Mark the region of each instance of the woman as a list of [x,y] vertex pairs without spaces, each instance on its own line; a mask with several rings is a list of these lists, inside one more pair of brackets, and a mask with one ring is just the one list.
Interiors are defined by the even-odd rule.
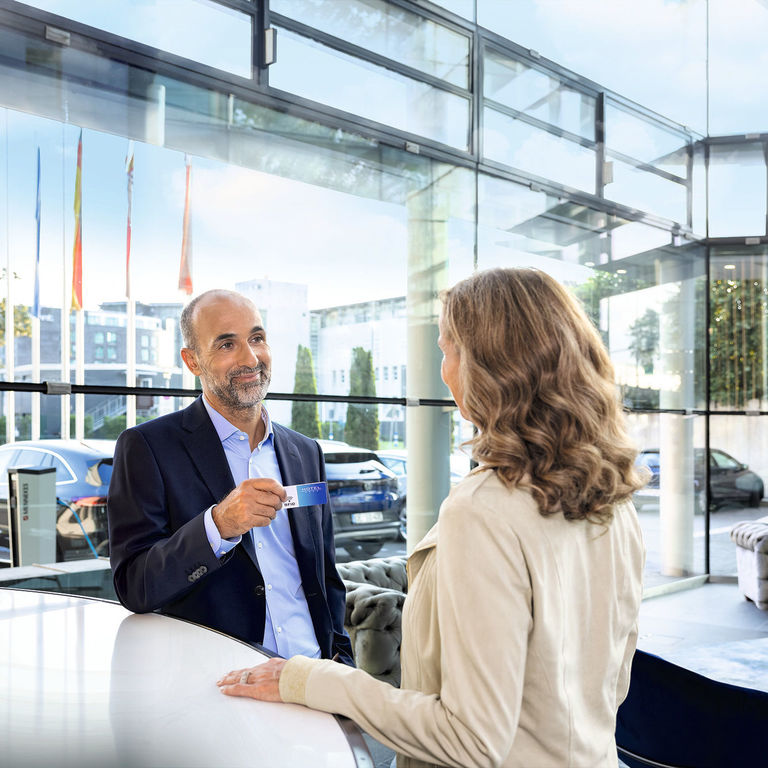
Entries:
[[479,430],[471,444],[478,467],[453,489],[441,508],[438,522],[409,556],[409,592],[403,612],[402,687],[398,690],[359,671],[326,661],[294,657],[227,674],[219,683],[224,694],[291,702],[351,717],[370,734],[399,753],[398,766],[585,766],[617,766],[614,732],[616,710],[625,696],[636,639],[644,555],[639,524],[629,497],[642,483],[634,468],[635,451],[628,440],[615,390],[612,366],[597,332],[570,294],[545,273],[529,269],[494,269],[467,278],[445,294],[438,343],[444,355],[441,373],[461,412]]

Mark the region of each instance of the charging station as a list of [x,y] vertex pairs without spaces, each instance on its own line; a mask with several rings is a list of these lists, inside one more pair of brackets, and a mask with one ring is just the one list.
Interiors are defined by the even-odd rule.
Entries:
[[56,559],[56,471],[54,467],[24,467],[8,469],[8,512],[11,565],[15,567],[26,565],[54,563]]

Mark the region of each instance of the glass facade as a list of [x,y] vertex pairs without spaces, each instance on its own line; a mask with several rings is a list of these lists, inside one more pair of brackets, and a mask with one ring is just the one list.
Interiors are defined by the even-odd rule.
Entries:
[[[196,2],[188,23],[210,27],[206,39],[163,37],[164,21],[183,16],[173,2],[126,3],[120,15],[104,14],[100,3],[6,2],[0,6],[0,284],[3,441],[114,438],[126,426],[181,408],[195,395],[195,381],[181,368],[179,315],[189,296],[214,287],[234,288],[251,297],[263,313],[273,352],[273,379],[267,405],[273,418],[323,438],[407,454],[407,534],[409,547],[427,530],[452,482],[469,466],[460,444],[471,435],[440,380],[437,342],[438,292],[479,268],[534,265],[558,278],[582,300],[610,350],[631,430],[653,479],[636,497],[648,546],[647,589],[693,575],[733,576],[736,559],[726,535],[730,522],[759,517],[768,453],[760,428],[768,413],[768,238],[766,234],[766,142],[758,106],[729,115],[720,89],[729,30],[711,25],[720,8],[715,2],[654,3],[640,11],[620,3],[592,14],[583,3],[521,2],[410,2],[406,0],[296,0]],[[350,409],[368,409],[378,426],[371,435],[348,429]],[[81,310],[72,305],[79,272],[73,254],[76,230],[82,232]],[[739,6],[759,30],[768,17],[765,7],[742,0]],[[277,30],[276,61],[266,66],[263,24]],[[739,71],[749,81],[755,62]]]

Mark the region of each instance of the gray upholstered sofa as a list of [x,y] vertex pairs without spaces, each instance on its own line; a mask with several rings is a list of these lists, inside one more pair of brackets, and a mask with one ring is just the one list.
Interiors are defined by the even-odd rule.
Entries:
[[763,610],[768,610],[768,517],[764,517],[757,520],[740,522],[734,525],[729,535],[737,548],[737,567],[739,588],[745,596]]
[[339,564],[338,569],[347,589],[345,625],[350,637],[357,666],[378,678],[399,687],[400,671],[401,616],[407,588],[406,556],[397,556]]

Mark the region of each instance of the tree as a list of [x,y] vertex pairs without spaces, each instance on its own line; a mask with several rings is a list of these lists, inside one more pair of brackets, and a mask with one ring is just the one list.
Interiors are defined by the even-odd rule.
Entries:
[[[320,438],[319,410],[317,402],[293,401],[291,412],[291,425],[294,430],[314,439]],[[299,345],[297,352],[294,394],[317,394],[317,388],[312,359],[311,350],[307,347]]]
[[630,326],[629,331],[631,338],[629,349],[634,354],[637,366],[641,366],[646,374],[652,373],[654,368],[654,359],[659,347],[659,314],[654,309],[650,308]]
[[[347,418],[345,428],[345,441],[351,444],[372,450],[378,450],[379,429],[378,408],[377,404],[349,404],[347,411]],[[350,370],[350,395],[357,396],[376,396],[372,354],[361,347],[355,347],[352,351],[352,362]]]
[[[28,307],[21,305],[14,305],[14,332],[15,336],[31,336],[31,321]],[[0,345],[4,345],[5,341],[6,317],[6,298],[0,301]]]
[[750,400],[766,398],[763,370],[768,362],[764,357],[764,345],[768,345],[768,287],[761,280],[747,279],[722,279],[712,281],[710,288],[710,346],[709,350],[710,394],[712,405],[728,408],[742,409],[747,407]]

